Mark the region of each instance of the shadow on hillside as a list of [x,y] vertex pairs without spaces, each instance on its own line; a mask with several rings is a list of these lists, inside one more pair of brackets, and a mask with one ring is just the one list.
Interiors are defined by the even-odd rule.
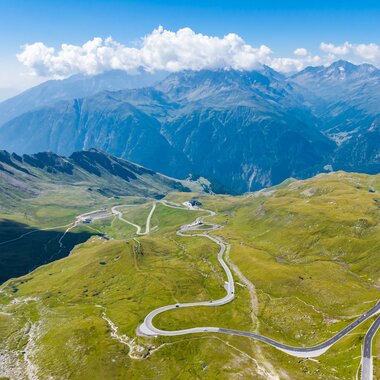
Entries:
[[[74,247],[74,246],[87,240],[97,233],[85,232],[68,232],[65,236],[62,242],[64,246],[61,249],[58,242],[64,231],[50,230],[46,231],[33,228],[25,224],[6,219],[0,219],[0,285],[10,278],[22,276],[28,273],[39,266],[61,258],[67,256]],[[18,240],[10,241],[9,240],[15,239],[24,234],[29,234]],[[2,244],[1,243],[8,241],[8,243]]]

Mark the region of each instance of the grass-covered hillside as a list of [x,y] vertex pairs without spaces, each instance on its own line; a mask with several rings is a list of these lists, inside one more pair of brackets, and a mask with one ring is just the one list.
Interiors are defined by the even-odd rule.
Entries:
[[[21,276],[37,266],[67,255],[76,244],[86,241],[91,235],[98,234],[96,230],[82,226],[69,230],[60,244],[62,235],[78,215],[95,210],[107,209],[109,206],[126,202],[139,202],[152,198],[161,198],[171,191],[189,191],[188,187],[202,187],[194,182],[186,181],[185,185],[181,182],[151,171],[140,166],[95,150],[75,153],[68,158],[49,153],[42,153],[20,156],[0,150],[0,283],[11,277]],[[27,239],[16,239],[26,233]]]
[[20,156],[16,154],[11,154],[5,151],[0,151],[0,201],[1,212],[9,210],[23,210],[21,203],[23,199],[59,192],[64,188],[73,188],[83,192],[87,192],[87,198],[134,195],[149,197],[155,197],[162,196],[172,190],[186,191],[186,187],[178,181],[154,172],[136,164],[126,161],[96,150],[92,150],[73,153],[69,158],[50,153],[40,153]]
[[[296,346],[306,346],[321,342],[337,332],[380,300],[380,177],[339,172],[318,176],[309,180],[290,182],[273,190],[268,190],[238,198],[224,197],[204,198],[204,206],[218,211],[217,222],[225,226],[222,230],[214,232],[231,244],[230,258],[232,265],[236,266],[244,277],[236,277],[251,294],[251,314],[247,313],[246,324],[250,324],[250,330]],[[360,363],[362,335],[359,328],[331,349],[316,361],[299,361],[261,344],[257,345],[274,366],[293,373],[292,378],[354,379]],[[239,328],[233,321],[223,319],[223,308],[208,309],[203,321],[193,310],[175,310],[159,316],[160,327],[175,328],[179,326],[193,327],[211,319],[220,321],[217,326]],[[244,278],[253,286],[243,284]],[[296,367],[300,372],[293,372]],[[380,350],[377,345],[377,355]]]
[[[138,336],[136,330],[149,312],[158,307],[174,303],[216,299],[224,296],[224,274],[216,256],[220,248],[210,240],[200,237],[180,237],[175,232],[180,226],[202,215],[202,211],[190,211],[166,207],[158,202],[150,222],[151,232],[145,236],[136,236],[134,227],[114,217],[93,222],[91,227],[108,236],[109,241],[95,235],[84,243],[76,246],[69,256],[41,267],[22,277],[7,281],[0,289],[0,375],[14,379],[194,379],[355,379],[359,368],[363,338],[372,318],[357,328],[322,355],[312,360],[296,358],[248,338],[211,333],[151,338]],[[173,309],[156,317],[155,326],[168,330],[205,326],[215,326],[255,332],[294,346],[310,346],[329,338],[375,304],[380,297],[380,237],[380,177],[339,172],[319,176],[305,181],[289,181],[282,186],[239,197],[173,192],[164,197],[167,201],[180,203],[196,195],[204,207],[218,213],[210,219],[224,227],[211,233],[222,238],[229,246],[227,261],[234,274],[236,299],[224,306]],[[137,206],[120,208],[124,218],[144,229],[147,218],[152,208],[152,198],[143,202],[140,198]],[[374,359],[375,375],[380,377],[379,361]],[[379,337],[374,344],[375,356],[380,354]]]

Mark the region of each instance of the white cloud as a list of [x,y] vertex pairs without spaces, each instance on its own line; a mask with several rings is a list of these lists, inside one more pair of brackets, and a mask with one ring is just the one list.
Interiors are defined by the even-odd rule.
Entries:
[[300,56],[304,56],[308,55],[308,53],[307,49],[303,48],[298,48],[294,50],[294,54]]
[[30,45],[25,45],[22,52],[17,55],[18,60],[30,69],[37,75],[49,77],[64,77],[78,73],[94,74],[111,69],[123,69],[130,72],[140,65],[138,49],[125,47],[109,38],[105,39],[95,38],[81,46],[62,44],[61,49],[56,52],[54,48],[47,47],[41,41]]
[[307,55],[302,57],[296,58],[288,58],[284,57],[276,58],[272,58],[270,61],[270,66],[276,70],[281,72],[288,73],[296,72],[301,70],[308,66],[313,66],[322,65],[324,62],[322,58],[318,56]]
[[380,46],[376,44],[372,43],[368,44],[359,44],[354,46],[354,54],[360,57],[375,63],[380,63]]
[[326,43],[322,42],[320,45],[320,49],[325,52],[329,54],[330,58],[334,59],[338,56],[351,56],[352,60],[358,63],[369,62],[369,63],[380,64],[380,46],[374,43],[364,44],[354,44],[347,42],[340,45],[335,45],[331,43]]
[[349,54],[352,48],[352,44],[348,42],[346,42],[341,45],[335,45],[331,43],[326,43],[322,42],[320,45],[320,49],[324,52],[329,54],[338,55],[345,55]]
[[288,73],[301,70],[307,66],[327,65],[342,56],[356,63],[368,62],[380,65],[380,46],[373,43],[367,44],[353,44],[347,41],[340,45],[323,42],[319,45],[322,55],[313,55],[304,47],[295,48],[293,57],[274,57],[270,48],[264,45],[257,47],[248,44],[237,34],[231,33],[221,37],[210,36],[195,32],[189,28],[182,28],[175,32],[159,27],[149,34],[142,38],[138,46],[126,46],[114,40],[110,37],[105,39],[97,37],[80,46],[63,43],[59,49],[46,46],[42,41],[23,46],[21,53],[17,55],[18,60],[34,74],[41,77],[62,78],[78,73],[94,74],[113,69],[120,69],[132,73],[136,72],[141,68],[151,72],[162,70],[173,72],[187,69],[194,70],[223,68],[224,69],[250,70],[260,67],[263,63],[277,70]]
[[80,46],[63,44],[58,51],[39,42],[24,46],[22,52],[17,55],[17,59],[37,75],[53,77],[65,77],[77,73],[95,74],[109,69],[120,69],[131,72],[143,67],[147,71],[165,70],[170,71],[177,71],[186,69],[197,70],[208,68],[229,68],[247,70],[257,68],[263,62],[267,60],[272,51],[265,44],[257,48],[245,43],[241,37],[233,33],[228,34],[222,38],[204,35],[193,31],[189,28],[184,28],[174,32],[159,27],[142,39],[140,47],[128,47],[115,41],[110,37],[105,39],[95,38]]

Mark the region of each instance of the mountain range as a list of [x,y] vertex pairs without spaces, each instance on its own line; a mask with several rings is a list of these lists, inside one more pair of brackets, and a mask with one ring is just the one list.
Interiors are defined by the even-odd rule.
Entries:
[[[171,191],[187,192],[191,189],[201,191],[203,187],[192,181],[180,182],[140,166],[93,149],[88,151],[75,152],[69,157],[59,156],[53,153],[41,153],[20,156],[0,150],[0,266],[2,270],[0,274],[0,283],[12,277],[23,275],[38,266],[68,255],[75,245],[86,241],[91,235],[100,233],[97,229],[90,229],[74,231],[66,230],[76,219],[77,215],[93,210],[101,210],[110,205],[123,203],[127,198],[129,203],[141,199],[161,198]],[[59,240],[64,234],[65,242],[63,246]],[[28,240],[19,240],[20,236],[29,236]]]
[[25,199],[42,196],[54,191],[56,187],[66,187],[73,191],[83,189],[86,193],[106,197],[130,196],[161,197],[170,191],[190,191],[187,187],[177,180],[165,176],[143,167],[97,150],[93,149],[87,151],[75,152],[69,157],[59,156],[53,153],[42,152],[36,154],[20,156],[6,151],[0,151],[0,176],[1,204],[0,213],[11,210],[13,206],[18,208]]
[[[212,182],[214,190],[219,192],[242,193],[277,184],[289,177],[304,178],[321,172],[340,169],[376,173],[380,170],[380,70],[370,64],[355,65],[345,61],[338,61],[327,67],[309,67],[291,76],[285,76],[265,66],[254,71],[218,70],[184,71],[170,74],[159,82],[150,75],[143,74],[138,84],[134,83],[126,73],[111,72],[92,77],[82,77],[44,83],[0,104],[0,148],[21,154],[49,151],[65,155],[84,149],[97,148],[171,176],[185,178],[189,173],[206,177]],[[121,76],[125,79],[110,79]]]
[[59,101],[90,96],[102,91],[107,90],[115,91],[122,89],[146,87],[153,84],[163,77],[163,73],[150,74],[142,71],[132,75],[120,70],[114,70],[91,76],[80,74],[75,75],[63,80],[50,80],[23,92],[17,96],[15,96],[0,103],[0,125],[13,118],[23,113],[39,107]]

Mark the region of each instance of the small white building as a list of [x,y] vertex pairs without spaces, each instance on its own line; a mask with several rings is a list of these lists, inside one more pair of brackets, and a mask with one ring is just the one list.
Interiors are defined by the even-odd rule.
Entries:
[[183,203],[185,206],[190,208],[202,206],[202,203],[199,201],[195,199],[191,199],[190,201],[187,201]]

